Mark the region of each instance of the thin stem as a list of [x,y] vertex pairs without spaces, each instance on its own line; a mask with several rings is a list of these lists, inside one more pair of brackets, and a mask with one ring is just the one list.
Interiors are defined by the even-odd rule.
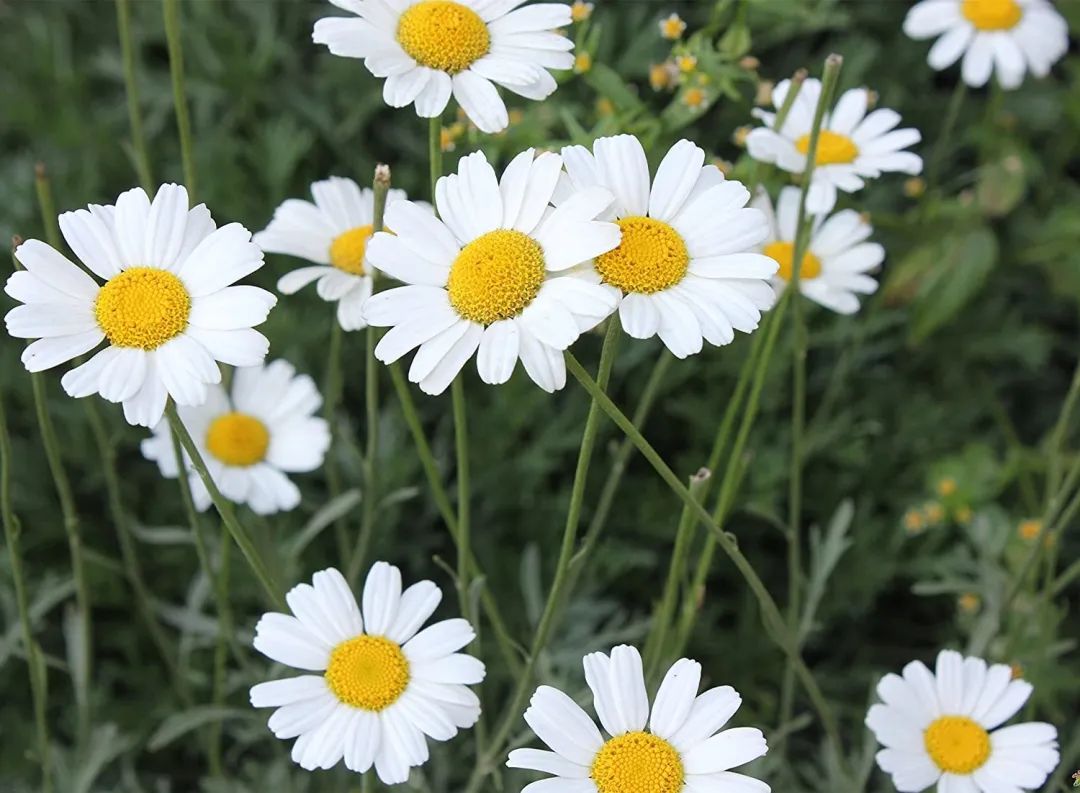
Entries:
[[[324,394],[323,416],[331,432],[331,446],[328,452],[325,466],[327,485],[331,500],[336,500],[342,493],[341,473],[337,462],[335,443],[338,437],[337,409],[342,395],[342,356],[344,332],[336,315],[332,314],[327,366],[323,390]],[[334,521],[335,537],[339,559],[348,559],[349,547],[346,515],[342,515]],[[349,581],[355,580],[355,574],[350,567]]]
[[429,120],[429,140],[430,194],[433,206],[437,205],[435,200],[437,180],[442,176],[443,157],[441,143],[441,117],[434,117]]
[[[788,91],[781,105],[778,109],[771,127],[779,133],[783,126],[799,94],[808,75],[806,69],[800,68],[793,75],[790,81]],[[758,160],[752,160],[748,183],[752,195],[764,179],[761,169],[765,164]],[[768,164],[766,174],[773,167]]]
[[[233,635],[233,623],[229,600],[229,570],[232,541],[227,531],[222,527],[220,531],[219,550],[219,567],[215,582],[215,593],[218,604],[218,615],[219,621],[213,661],[212,686],[212,704],[217,707],[223,707],[226,699],[226,678],[227,658]],[[218,720],[214,724],[211,731],[211,756],[210,765],[212,773],[217,769],[217,775],[221,776],[222,721]]]
[[186,95],[179,0],[163,0],[163,11],[175,112],[179,137],[185,186],[191,203],[196,204],[196,178],[191,126]]
[[142,121],[136,72],[136,59],[131,30],[129,0],[115,0],[118,30],[121,47],[127,104],[136,172],[141,185],[147,192],[151,192],[154,186],[152,178],[151,166]]
[[468,616],[469,560],[471,549],[469,447],[467,417],[462,377],[456,377],[451,385],[457,472],[458,509],[457,516],[458,557],[457,572],[459,595],[464,615]]
[[962,80],[958,80],[949,103],[943,125],[932,154],[927,174],[927,189],[924,195],[929,195],[929,188],[937,184],[941,166],[947,153],[960,111],[968,91],[967,84]]
[[1080,359],[1078,359],[1069,390],[1048,441],[1048,453],[1049,457],[1048,474],[1046,486],[1046,499],[1048,500],[1061,484],[1061,473],[1064,442],[1066,437],[1073,413],[1080,398]]

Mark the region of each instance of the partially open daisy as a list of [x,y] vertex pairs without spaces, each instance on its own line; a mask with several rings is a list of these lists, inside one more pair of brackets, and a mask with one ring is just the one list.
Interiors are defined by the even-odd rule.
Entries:
[[611,314],[618,302],[613,290],[580,278],[557,275],[615,247],[621,238],[617,225],[593,220],[611,204],[612,194],[599,186],[578,191],[553,211],[549,205],[563,165],[560,156],[549,152],[535,157],[532,148],[515,157],[499,179],[481,151],[460,159],[458,173],[440,178],[435,191],[439,220],[407,200],[388,207],[386,221],[397,234],[377,233],[368,248],[371,264],[408,285],[382,292],[368,300],[364,315],[372,326],[392,326],[374,350],[379,360],[390,364],[418,346],[408,377],[429,394],[442,393],[475,352],[480,378],[493,385],[508,381],[519,359],[530,377],[549,393],[565,385],[564,351],[584,332]]
[[[884,247],[867,241],[874,229],[857,211],[846,209],[829,216],[821,215],[812,217],[809,243],[800,267],[799,292],[828,309],[844,314],[856,313],[860,306],[858,294],[874,294],[879,284],[868,273],[878,268],[884,259]],[[781,190],[774,213],[768,194],[763,191],[755,198],[754,204],[764,210],[770,221],[770,233],[763,248],[764,254],[777,261],[781,267],[773,280],[774,287],[781,292],[794,275],[795,240],[801,189],[794,187],[786,187]]]
[[609,737],[605,739],[591,718],[566,694],[550,686],[539,686],[524,717],[537,736],[554,751],[519,749],[510,752],[507,766],[552,774],[556,777],[526,787],[524,791],[555,793],[768,793],[771,787],[755,778],[729,771],[766,754],[768,746],[760,729],[734,728],[720,731],[742,704],[739,694],[729,686],[715,687],[697,695],[701,674],[700,663],[686,659],[678,660],[666,674],[650,710],[639,652],[630,646],[618,646],[608,655],[596,652],[584,658],[585,678],[593,694],[595,711]]
[[962,57],[962,79],[971,87],[985,86],[993,72],[1004,89],[1018,88],[1028,70],[1037,77],[1045,77],[1053,64],[1068,51],[1068,30],[1066,21],[1050,2],[1043,0],[923,0],[909,10],[904,23],[904,32],[914,40],[939,37],[928,53],[928,63],[935,70],[946,69]]
[[261,324],[277,300],[270,292],[250,286],[230,286],[263,266],[263,255],[243,226],[235,222],[218,229],[204,204],[190,209],[186,189],[173,183],[161,186],[152,202],[140,187],[121,194],[115,206],[95,206],[59,215],[59,225],[68,245],[82,263],[105,283],[101,285],[59,252],[37,240],[26,240],[14,253],[26,269],[10,276],[4,291],[23,304],[5,316],[10,335],[37,340],[27,347],[21,359],[30,372],[42,371],[89,352],[106,339],[108,345],[87,362],[63,375],[62,386],[71,397],[85,397],[95,393],[112,402],[122,402],[128,423],[150,427],[158,424],[169,396],[179,405],[200,405],[207,397],[207,385],[221,381],[218,362],[247,367],[263,362],[269,341],[252,327]]
[[680,358],[702,351],[703,339],[717,346],[731,343],[736,329],[750,334],[758,325],[761,312],[771,307],[776,297],[767,280],[777,271],[777,263],[753,250],[769,233],[762,211],[745,207],[751,195],[738,181],[728,181],[714,164],[705,165],[705,151],[685,139],[672,146],[652,179],[642,144],[629,134],[595,140],[593,151],[574,145],[562,150],[567,171],[554,202],[560,206],[567,195],[599,185],[611,190],[616,200],[602,218],[614,220],[622,231],[620,246],[596,258],[589,277],[616,290],[620,296],[619,315],[623,329],[634,338],[647,339],[657,334],[670,351]]
[[[291,271],[278,281],[278,290],[290,295],[314,281],[318,295],[324,300],[337,303],[337,317],[342,328],[347,331],[364,329],[363,306],[372,293],[374,272],[366,261],[366,246],[373,232],[374,194],[371,188],[361,189],[352,179],[331,177],[310,186],[314,202],[289,198],[277,208],[268,227],[254,235],[254,240],[265,252],[292,255],[316,264]],[[389,190],[387,204],[405,199],[405,191]]]
[[443,593],[432,581],[422,581],[402,591],[401,571],[383,561],[372,566],[363,590],[362,613],[342,574],[332,568],[314,574],[312,585],[299,584],[285,596],[292,614],[266,613],[256,625],[255,648],[273,660],[295,668],[318,672],[254,685],[250,693],[252,706],[276,708],[267,726],[280,739],[296,738],[291,754],[293,761],[308,770],[331,768],[343,759],[348,769],[361,773],[373,768],[386,785],[406,782],[411,769],[427,762],[430,753],[425,737],[447,742],[461,729],[475,725],[480,713],[479,699],[467,686],[482,682],[486,669],[478,659],[457,652],[476,637],[466,619],[447,619],[420,630],[439,604]]
[[1021,709],[1033,691],[1030,683],[1013,678],[1011,666],[1001,664],[989,666],[984,660],[942,650],[937,659],[935,675],[919,660],[906,665],[901,676],[889,673],[878,684],[877,691],[884,703],[871,706],[865,722],[885,748],[876,755],[879,767],[890,775],[899,793],[917,793],[937,783],[939,793],[1000,793],[1041,788],[1058,763],[1057,732],[1053,725],[1031,722],[997,729]]
[[452,94],[474,124],[483,132],[494,133],[505,129],[509,122],[507,109],[493,82],[527,99],[542,100],[556,90],[556,82],[547,69],[569,69],[574,65],[573,41],[553,31],[572,22],[571,6],[557,3],[542,3],[515,10],[525,0],[330,0],[334,5],[358,15],[359,19],[334,17],[317,20],[312,39],[327,46],[333,54],[363,59],[371,74],[385,79],[383,98],[392,108],[414,104],[419,117],[439,117]]
[[[881,108],[868,113],[869,93],[865,88],[846,90],[830,113],[826,113],[818,142],[816,162],[808,195],[808,208],[815,214],[827,213],[835,206],[838,190],[851,193],[861,189],[867,179],[876,178],[886,172],[921,173],[923,163],[919,155],[902,150],[921,140],[920,132],[912,128],[894,129],[900,122],[900,116],[893,110]],[[775,114],[757,108],[751,112],[766,124],[751,130],[745,143],[752,158],[774,164],[791,173],[800,174],[805,172],[814,114],[821,92],[821,81],[808,78],[803,84],[781,128],[774,130]],[[771,93],[775,108],[781,107],[790,87],[790,80],[783,80]]]
[[[222,494],[233,502],[247,504],[259,515],[294,509],[300,502],[300,491],[286,474],[314,471],[321,465],[330,444],[330,433],[325,419],[314,416],[323,400],[309,375],[297,375],[293,366],[282,359],[263,366],[237,368],[232,379],[231,396],[220,385],[210,386],[207,400],[201,406],[181,407],[178,412]],[[155,427],[153,436],[143,441],[141,447],[144,457],[157,463],[164,477],[175,478],[179,474],[169,423],[163,420]],[[185,454],[185,466],[195,504],[200,511],[210,507],[210,495]]]

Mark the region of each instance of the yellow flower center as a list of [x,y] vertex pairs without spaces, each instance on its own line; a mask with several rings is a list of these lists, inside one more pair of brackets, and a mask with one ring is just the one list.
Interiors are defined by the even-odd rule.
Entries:
[[[790,282],[793,276],[794,268],[794,244],[790,242],[782,242],[778,241],[765,245],[764,254],[778,262],[779,266],[778,276],[784,280]],[[799,272],[801,280],[810,280],[820,276],[822,267],[820,259],[808,250],[803,256]]]
[[621,244],[614,249],[596,258],[596,267],[605,282],[627,292],[651,294],[664,290],[680,282],[687,272],[690,259],[685,242],[680,234],[671,226],[665,222],[642,216],[631,216],[616,221],[622,231]]
[[499,229],[480,236],[464,248],[451,266],[447,287],[451,304],[461,317],[485,325],[519,315],[535,298],[544,280],[545,264],[542,250],[537,242],[520,231]]
[[398,644],[382,636],[361,635],[341,642],[333,649],[324,677],[331,691],[342,703],[364,710],[376,712],[384,710],[398,700],[405,691],[410,680],[409,664]]
[[1019,3],[1014,0],[963,0],[962,7],[962,12],[965,18],[977,29],[983,31],[1006,30],[1011,29],[1017,25],[1023,16],[1023,11]]
[[[827,130],[821,130],[819,135],[815,165],[845,164],[854,162],[859,153],[859,149],[850,137]],[[810,135],[806,134],[800,137],[796,142],[796,148],[802,154],[806,155],[809,150]]]
[[122,272],[102,286],[95,301],[94,312],[98,324],[113,346],[149,350],[155,349],[184,331],[187,327],[191,306],[191,300],[187,290],[178,277],[168,271],[149,267],[135,267]]
[[672,745],[657,736],[643,732],[631,732],[608,740],[597,754],[592,765],[590,775],[600,793],[677,793],[683,789],[685,776],[681,757]]
[[925,746],[931,758],[942,771],[962,775],[969,774],[983,766],[990,756],[991,746],[988,732],[977,723],[969,718],[961,716],[943,716],[931,723],[924,733]]
[[339,235],[332,241],[329,254],[330,259],[333,266],[345,272],[359,276],[364,274],[363,262],[367,243],[373,232],[373,226],[366,225],[353,228]]
[[246,467],[251,466],[263,460],[269,445],[270,437],[267,427],[259,420],[250,415],[237,412],[229,412],[218,417],[211,423],[206,435],[206,444],[210,453],[219,460],[229,466]]
[[407,9],[399,19],[396,36],[404,51],[421,65],[453,74],[465,70],[474,62],[489,52],[490,34],[487,26],[478,14],[469,7],[451,0],[424,0]]

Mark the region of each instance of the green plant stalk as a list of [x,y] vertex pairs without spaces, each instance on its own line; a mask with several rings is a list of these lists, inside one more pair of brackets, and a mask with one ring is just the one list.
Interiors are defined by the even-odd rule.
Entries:
[[[212,686],[213,705],[224,708],[227,693],[226,684],[227,658],[233,635],[233,623],[229,600],[229,570],[232,541],[227,531],[222,527],[220,531],[219,550],[219,568],[215,583],[219,622],[213,661]],[[222,735],[223,723],[219,720],[213,724],[211,732],[211,773],[216,766],[219,776],[221,767]]]
[[163,12],[174,104],[185,184],[191,205],[196,203],[196,177],[191,127],[186,94],[179,0],[163,0]]
[[1064,444],[1071,420],[1080,396],[1080,360],[1078,360],[1071,383],[1061,410],[1051,433],[1048,443],[1049,462],[1045,496],[1047,502],[1057,490],[1061,482]]
[[[808,75],[806,69],[800,69],[795,72],[790,80],[789,89],[781,106],[777,110],[772,127],[775,131],[779,131],[783,126],[799,94]],[[764,179],[761,171],[763,163],[754,159],[751,164],[751,169],[749,174],[748,185],[752,196]],[[766,173],[774,166],[768,165]]]
[[948,150],[960,111],[968,92],[968,88],[964,80],[959,80],[950,99],[944,122],[933,151],[927,173],[927,183],[924,196],[929,195],[931,187],[938,183],[941,168],[945,155]]
[[[510,699],[510,703],[494,733],[487,753],[479,758],[464,793],[477,793],[481,788],[484,779],[502,755],[511,732],[522,713],[531,688],[539,659],[555,626],[556,616],[564,597],[564,589],[569,580],[570,563],[574,553],[588,475],[600,422],[600,411],[596,394],[603,396],[613,365],[618,344],[620,329],[617,318],[611,317],[608,321],[598,368],[596,388],[587,416],[578,456],[564,530],[552,585],[541,616],[534,633],[527,661]],[[567,360],[576,363],[571,354],[566,352]]]
[[457,559],[457,582],[463,613],[468,618],[469,562],[471,551],[469,446],[467,416],[462,376],[457,376],[451,384],[457,475],[457,534],[458,538]]
[[[332,501],[342,494],[342,481],[335,454],[335,443],[338,434],[337,409],[342,393],[342,363],[344,332],[335,314],[331,313],[331,328],[324,388],[323,416],[331,433],[331,445],[328,451],[325,465],[327,488]],[[349,559],[348,531],[346,517],[343,515],[334,521],[335,540],[339,559]]]
[[126,97],[137,176],[142,187],[149,193],[154,189],[150,162],[142,120],[136,71],[136,58],[131,29],[129,0],[115,0],[118,31],[121,47]]
[[43,678],[46,668],[41,658],[41,650],[33,636],[21,549],[21,527],[12,507],[10,476],[12,459],[5,407],[0,397],[0,518],[2,518],[16,599],[16,603],[27,660],[35,722],[38,759],[41,766],[41,788],[44,793],[52,793],[52,784],[49,734],[46,716],[47,694],[47,681]]
[[443,156],[441,145],[441,116],[429,118],[429,139],[428,144],[429,162],[430,192],[432,207],[436,207],[436,188],[438,180],[442,176]]

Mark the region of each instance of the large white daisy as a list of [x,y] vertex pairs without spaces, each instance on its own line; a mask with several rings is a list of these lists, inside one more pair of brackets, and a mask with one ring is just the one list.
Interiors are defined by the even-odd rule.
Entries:
[[334,5],[356,14],[359,18],[326,17],[315,22],[313,41],[326,45],[334,55],[362,58],[373,75],[385,79],[383,98],[392,108],[414,104],[419,117],[439,117],[452,94],[474,124],[483,132],[496,133],[509,125],[507,109],[493,82],[527,99],[542,100],[556,90],[556,82],[547,69],[569,69],[574,65],[573,41],[553,31],[572,22],[571,6],[558,3],[540,3],[517,9],[525,0],[330,0]]
[[[279,253],[305,259],[316,264],[294,270],[279,279],[277,287],[283,294],[293,294],[315,280],[318,295],[324,300],[337,303],[337,318],[342,328],[348,331],[364,329],[363,306],[373,290],[373,272],[366,259],[366,246],[373,231],[374,195],[372,188],[361,189],[351,178],[331,177],[310,186],[314,202],[289,198],[276,209],[269,226],[252,238],[266,253]],[[405,191],[393,189],[387,194],[387,204],[406,199]]]
[[[812,216],[809,243],[800,268],[799,292],[828,309],[844,314],[854,314],[860,307],[858,295],[874,293],[878,287],[877,281],[867,274],[880,266],[885,256],[884,248],[879,244],[866,241],[873,232],[871,225],[857,211],[846,209],[829,216]],[[775,212],[766,192],[762,191],[755,198],[754,205],[760,207],[769,219],[770,233],[763,248],[764,254],[779,262],[780,268],[773,280],[774,287],[781,293],[793,276],[794,251],[801,189],[795,187],[785,187],[780,191]]]
[[565,693],[549,686],[539,686],[524,717],[537,736],[554,751],[519,749],[510,752],[507,766],[552,774],[556,777],[527,785],[521,793],[742,793],[768,793],[771,787],[756,779],[730,770],[767,754],[767,745],[761,730],[746,727],[721,730],[742,704],[740,696],[731,686],[716,687],[697,695],[701,674],[700,663],[686,659],[678,660],[665,675],[650,711],[640,656],[634,647],[618,646],[608,655],[596,652],[584,658],[585,678],[593,694],[595,711],[609,738],[605,739],[591,718]]
[[1033,690],[1030,684],[1013,676],[1010,666],[1002,664],[989,666],[981,658],[965,657],[954,651],[942,651],[937,658],[935,675],[919,660],[906,665],[901,676],[889,673],[878,684],[877,691],[884,703],[871,706],[865,722],[885,748],[876,755],[879,767],[889,774],[899,793],[916,793],[936,784],[938,793],[1010,793],[1041,788],[1059,762],[1056,730],[1052,725],[1032,722],[998,728],[1022,708]]
[[30,372],[42,371],[89,352],[106,339],[108,346],[61,378],[64,389],[73,398],[97,393],[111,402],[122,402],[128,423],[151,427],[161,419],[168,396],[179,405],[200,405],[207,397],[207,385],[221,381],[218,361],[237,366],[259,365],[268,351],[268,340],[252,327],[261,324],[277,300],[270,292],[251,286],[230,286],[263,266],[263,256],[246,229],[236,222],[217,229],[205,204],[189,209],[187,190],[179,185],[167,184],[160,187],[152,203],[141,187],[124,192],[113,207],[96,205],[59,215],[59,225],[68,245],[82,263],[105,283],[101,285],[60,253],[39,240],[26,240],[15,253],[26,269],[10,276],[4,291],[24,304],[7,313],[7,332],[16,337],[39,339],[28,346],[21,359]]
[[1004,89],[1014,89],[1020,86],[1028,69],[1035,77],[1045,77],[1053,64],[1068,51],[1068,30],[1066,21],[1047,0],[923,0],[909,10],[904,23],[904,32],[914,40],[939,37],[929,51],[928,62],[934,70],[944,70],[962,57],[962,79],[971,87],[985,86],[993,72]]
[[[869,112],[869,91],[858,87],[845,92],[830,112],[826,112],[821,130],[807,206],[815,214],[827,213],[835,206],[838,190],[851,193],[862,189],[866,180],[887,172],[920,173],[923,165],[921,157],[904,149],[921,140],[920,132],[914,128],[894,129],[900,122],[900,116],[893,110],[881,108]],[[749,153],[756,160],[775,164],[786,171],[797,174],[805,172],[814,114],[820,97],[822,85],[818,79],[806,79],[781,128],[773,129],[776,114],[755,108],[752,113],[766,124],[751,131],[745,140]],[[790,86],[790,79],[779,82],[771,94],[774,107],[781,108]]]
[[[286,474],[313,471],[321,465],[331,441],[327,421],[314,415],[323,401],[311,377],[296,374],[294,367],[282,359],[265,365],[235,369],[230,397],[220,385],[210,386],[207,400],[201,406],[181,407],[178,412],[222,494],[233,502],[247,504],[259,515],[294,509],[300,502],[300,491]],[[163,476],[171,479],[179,476],[169,423],[163,420],[154,429],[154,435],[141,443],[142,455],[157,463]],[[195,504],[200,511],[208,508],[211,502],[208,492],[185,452],[185,466]]]
[[771,307],[776,297],[767,280],[777,271],[777,263],[753,250],[768,234],[766,219],[759,209],[746,208],[750,192],[738,181],[727,181],[715,165],[704,165],[705,151],[688,140],[679,141],[669,150],[652,179],[643,146],[634,135],[622,135],[595,140],[592,152],[580,145],[563,148],[566,173],[554,200],[557,205],[575,192],[600,185],[612,191],[616,200],[601,218],[614,220],[623,232],[619,247],[597,257],[587,277],[613,288],[620,295],[619,316],[623,329],[634,338],[646,339],[656,335],[680,359],[701,351],[704,339],[716,346],[732,342],[735,329],[750,334],[758,325],[762,311]]
[[531,148],[514,158],[499,179],[481,151],[460,159],[458,173],[440,178],[435,192],[439,219],[406,200],[387,209],[387,223],[397,234],[377,233],[368,247],[371,264],[408,285],[382,292],[369,299],[364,313],[371,326],[392,326],[374,350],[379,360],[390,364],[418,346],[408,377],[429,394],[441,394],[475,352],[480,378],[493,385],[508,381],[519,359],[530,377],[549,393],[565,386],[564,351],[584,332],[611,314],[618,302],[613,290],[596,283],[559,274],[615,247],[621,237],[617,225],[593,220],[611,204],[612,194],[599,186],[578,191],[554,210],[548,206],[562,169],[562,158],[548,152],[536,158]]
[[267,725],[278,739],[296,739],[291,752],[292,760],[307,770],[331,768],[343,759],[347,769],[362,773],[373,767],[381,780],[388,785],[407,781],[411,768],[424,764],[430,755],[425,737],[440,741],[451,740],[461,728],[473,727],[480,715],[480,700],[467,686],[481,683],[486,672],[481,661],[458,652],[476,636],[466,619],[447,619],[420,630],[439,604],[443,593],[432,581],[422,581],[402,591],[401,571],[382,561],[372,566],[363,590],[362,613],[342,574],[332,568],[314,574],[312,585],[299,584],[285,596],[292,614],[266,613],[256,625],[255,648],[273,660],[288,666],[317,673],[257,684],[249,692],[254,707],[275,707]]

